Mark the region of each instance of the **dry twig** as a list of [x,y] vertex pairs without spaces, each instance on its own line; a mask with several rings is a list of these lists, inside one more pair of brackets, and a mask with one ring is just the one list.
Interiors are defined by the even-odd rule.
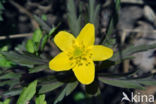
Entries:
[[32,14],[22,6],[15,2],[16,1],[10,0],[10,3],[15,7],[22,13],[26,14],[31,20],[31,22],[34,28],[35,29],[39,28],[39,24],[37,22],[34,18]]
[[8,39],[19,38],[27,37],[32,36],[33,33],[26,33],[22,34],[17,34],[6,36],[0,36],[0,40]]

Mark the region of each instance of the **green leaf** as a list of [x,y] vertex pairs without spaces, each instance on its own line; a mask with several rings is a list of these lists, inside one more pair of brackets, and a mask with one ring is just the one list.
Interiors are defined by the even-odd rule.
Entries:
[[28,54],[24,53],[26,54],[20,54],[16,52],[11,51],[9,52],[0,52],[2,55],[3,55],[9,60],[20,65],[27,66],[29,67],[31,65],[39,64],[39,65],[47,63],[47,61],[43,59],[41,59],[41,58],[31,54],[26,53]]
[[3,21],[3,18],[0,13],[0,21]]
[[40,18],[38,16],[34,15],[34,19],[39,23],[43,30],[45,30],[48,34],[50,32],[51,28]]
[[94,16],[95,4],[95,0],[89,0],[89,22],[90,22],[94,24]]
[[40,95],[40,96],[36,98],[35,103],[36,104],[47,104],[47,102],[45,100],[45,95]]
[[114,0],[113,2],[113,6],[112,11],[113,9],[110,20],[109,19],[109,23],[106,30],[106,36],[102,38],[100,44],[108,44],[109,40],[111,39],[111,35],[116,27],[118,22],[119,15],[120,5],[120,0]]
[[1,81],[3,79],[19,79],[21,76],[21,74],[19,73],[10,72],[8,73],[0,76]]
[[134,45],[130,46],[123,51],[123,54],[126,55],[131,55],[138,52],[147,51],[147,50],[156,48],[156,43],[152,43],[154,44],[144,44],[136,46]]
[[39,28],[38,29],[37,28],[33,34],[33,35],[32,39],[34,43],[40,43],[40,41],[42,37],[42,32]]
[[41,50],[43,50],[45,46],[45,44],[46,44],[48,40],[51,36],[58,28],[60,24],[59,24],[55,27],[54,27],[49,31],[48,35],[44,35],[41,40]]
[[22,89],[17,88],[19,89],[10,90],[3,93],[3,96],[14,96],[19,95],[22,91]]
[[110,60],[114,61],[118,61],[123,59],[127,57],[127,56],[131,56],[132,54],[144,51],[148,51],[147,50],[156,48],[156,43],[152,44],[148,44],[150,45],[145,44],[136,46],[133,45],[128,47],[122,51],[121,52],[117,52]]
[[59,23],[57,26],[52,28],[49,33],[48,36],[49,37],[57,30],[60,25]]
[[2,3],[0,1],[0,10],[4,10],[4,7]]
[[46,65],[42,65],[29,69],[29,73],[35,73],[45,70],[49,68],[47,63]]
[[120,5],[121,7],[120,2],[120,0],[114,0],[115,2],[115,8],[116,12],[119,12],[120,10]]
[[78,18],[76,8],[76,4],[75,6],[74,0],[68,0],[67,3],[67,9],[68,13],[67,14],[69,27],[72,33],[76,36],[79,34],[81,26],[79,25],[81,24],[80,21],[81,23],[80,19],[81,21],[80,17],[81,17],[80,15],[78,20]]
[[88,9],[89,15],[89,22],[94,24],[96,28],[96,30],[97,30],[99,22],[99,17],[100,5],[94,5],[96,4],[95,1],[96,0],[89,0],[89,5]]
[[64,97],[69,95],[72,94],[70,93],[74,91],[73,90],[77,87],[78,83],[79,82],[71,82],[73,83],[68,83],[65,87],[61,92],[57,98],[55,99],[54,104],[56,104],[62,100],[63,100]]
[[80,92],[79,92],[74,95],[74,99],[75,101],[79,101],[85,99],[85,97],[84,93]]
[[137,79],[138,83],[143,84],[141,85],[149,86],[156,85],[156,80],[151,78],[146,78],[144,79]]
[[66,90],[66,96],[70,95],[75,89],[78,85],[78,82],[76,81],[74,82],[68,83],[66,87],[65,86]]
[[9,46],[7,45],[6,45],[1,48],[0,49],[2,51],[8,51]]
[[42,39],[41,44],[41,50],[43,50],[47,42],[49,37],[47,36],[49,35],[45,35]]
[[128,80],[118,79],[114,79],[102,77],[99,77],[99,80],[104,83],[107,84],[118,87],[125,88],[129,88],[140,89],[144,89],[144,87],[135,80]]
[[9,104],[10,103],[10,99],[6,99],[3,103],[4,104]]
[[[7,68],[8,68],[12,67],[13,63],[5,58],[4,56],[0,54],[0,67]],[[0,48],[1,51],[8,51],[8,47],[9,49],[8,45],[4,45],[4,46]]]
[[42,20],[47,21],[47,16],[48,15],[44,14],[41,16]]
[[13,63],[5,58],[4,56],[0,55],[0,67],[7,68],[8,68],[12,67]]
[[1,81],[0,86],[8,85],[9,87],[9,91],[11,89],[18,84],[19,84],[19,79],[9,79],[11,80],[7,80]]
[[0,104],[10,104],[10,99],[6,99],[4,102],[0,102]]
[[36,92],[37,80],[36,80],[32,82],[27,86],[29,87],[24,88],[18,99],[17,104],[26,104],[26,101],[27,103],[30,99],[31,101],[31,99],[35,94]]
[[34,44],[32,40],[30,39],[29,39],[26,44],[26,48],[28,52],[33,53],[35,52]]
[[55,83],[46,84],[42,85],[40,91],[39,89],[39,94],[46,93],[54,90],[58,88],[59,87],[60,87],[65,83],[61,82],[53,82]]

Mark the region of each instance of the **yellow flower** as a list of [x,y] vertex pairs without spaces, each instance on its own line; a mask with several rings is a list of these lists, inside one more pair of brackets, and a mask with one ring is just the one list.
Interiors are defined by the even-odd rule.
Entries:
[[66,71],[72,69],[77,79],[83,84],[89,84],[93,82],[94,81],[95,73],[95,66],[93,61],[103,61],[113,56],[113,50],[107,47],[105,47],[102,45],[94,45],[95,39],[95,32],[94,25],[89,23],[81,30],[81,31],[77,38],[76,38],[71,34],[67,32],[63,31],[59,32],[55,37],[54,40],[55,44],[63,51],[60,53],[49,62],[49,67],[51,70],[58,71]]

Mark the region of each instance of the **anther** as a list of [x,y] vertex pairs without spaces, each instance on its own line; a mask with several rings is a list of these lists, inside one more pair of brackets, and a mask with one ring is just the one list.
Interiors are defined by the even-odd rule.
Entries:
[[84,64],[80,63],[79,62],[78,66],[82,66]]

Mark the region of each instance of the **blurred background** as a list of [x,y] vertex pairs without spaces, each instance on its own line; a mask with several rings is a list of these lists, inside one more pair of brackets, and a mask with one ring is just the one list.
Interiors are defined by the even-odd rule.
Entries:
[[[0,0],[0,48],[5,50],[5,46],[9,50],[20,50],[20,45],[25,43],[32,36],[34,32],[41,24],[34,19],[34,15],[35,15],[44,21],[49,27],[58,26],[56,33],[61,30],[65,30],[71,32],[72,32],[68,23],[68,15],[69,9],[67,8],[67,4],[68,0]],[[151,44],[156,43],[156,0],[121,0],[121,5],[119,13],[118,22],[116,26],[115,31],[111,35],[111,37],[115,38],[116,42],[122,46],[121,48],[127,47],[131,44],[136,45],[147,44]],[[121,102],[121,98],[123,97],[122,93],[123,91],[130,94],[130,92],[135,90],[124,89],[107,85],[100,85],[104,87],[102,87],[101,92],[101,96],[86,97],[83,90],[81,90],[78,88],[70,95],[64,98],[60,104],[128,104],[128,102]],[[117,66],[118,72],[125,73],[134,68],[134,67],[140,69],[139,74],[145,75],[149,73],[156,73],[156,49],[151,49],[151,50],[134,54],[135,58],[130,60],[126,60],[121,64]],[[95,4],[100,6],[100,7],[97,19],[98,28],[96,30],[96,43],[99,43],[101,38],[105,35],[107,27],[109,23],[111,17],[112,11],[112,0],[96,0]],[[79,12],[76,13],[77,15],[82,14],[82,20],[86,21],[84,19],[88,17],[84,14],[88,11],[88,0],[73,0],[76,6],[76,10],[80,7]],[[53,56],[57,54],[58,50],[53,43],[48,42],[46,46],[44,51],[47,55],[47,57]],[[156,86],[151,86],[146,88],[146,90],[139,92],[146,94],[150,94],[155,95],[156,90]],[[53,101],[57,94],[57,90],[52,93],[48,93],[46,99],[48,104],[52,104]],[[0,70],[2,70],[1,67],[6,68],[10,67],[10,62],[6,61],[0,56]],[[4,90],[8,86],[0,87],[0,96]],[[12,104],[16,104],[14,102],[18,98],[15,95],[12,99]],[[81,29],[85,24],[85,22],[82,22]],[[116,50],[117,46],[115,46],[113,50]],[[21,67],[17,67],[18,71]],[[145,104],[144,102],[139,104]],[[32,77],[40,75],[40,74],[37,75]],[[29,103],[33,104],[33,102]]]

